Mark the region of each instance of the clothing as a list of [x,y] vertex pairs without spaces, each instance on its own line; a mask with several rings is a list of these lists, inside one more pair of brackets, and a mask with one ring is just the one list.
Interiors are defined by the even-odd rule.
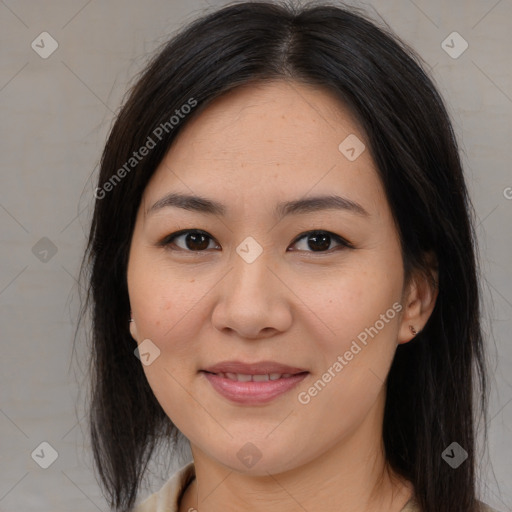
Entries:
[[[161,488],[158,492],[153,494],[137,505],[136,505],[132,512],[178,512],[178,504],[185,489],[195,476],[195,468],[193,462],[189,462],[175,473]],[[420,512],[417,504],[413,497],[404,507],[400,512]],[[498,512],[493,509],[483,504],[482,512]]]

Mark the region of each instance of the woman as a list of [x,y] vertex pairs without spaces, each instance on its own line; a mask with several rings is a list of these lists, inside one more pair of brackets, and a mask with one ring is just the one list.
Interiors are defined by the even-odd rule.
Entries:
[[[491,510],[477,500],[475,478],[476,399],[485,418],[486,383],[472,214],[455,139],[443,102],[412,50],[356,10],[326,5],[302,8],[269,3],[249,2],[227,6],[194,22],[166,44],[143,73],[118,116],[104,150],[85,265],[90,261],[90,294],[93,316],[93,385],[90,421],[95,462],[112,508],[139,512],[244,510],[249,511],[473,512]],[[189,441],[194,461],[185,465],[155,494],[140,504],[137,491],[153,451],[162,443],[178,440],[180,433]]]

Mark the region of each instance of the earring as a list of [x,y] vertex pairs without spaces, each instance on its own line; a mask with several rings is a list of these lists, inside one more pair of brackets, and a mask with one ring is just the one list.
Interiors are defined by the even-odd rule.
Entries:
[[409,325],[409,328],[413,335],[416,335],[417,333],[416,329],[411,325]]
[[129,322],[134,322],[134,319],[132,318],[130,318]]

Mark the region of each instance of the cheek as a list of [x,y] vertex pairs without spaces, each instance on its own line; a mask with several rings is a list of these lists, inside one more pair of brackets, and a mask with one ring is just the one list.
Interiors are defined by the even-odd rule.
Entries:
[[315,348],[322,357],[312,387],[300,389],[306,393],[303,400],[310,398],[314,409],[329,410],[343,428],[350,428],[356,417],[360,420],[375,401],[382,389],[395,352],[400,306],[400,276],[388,272],[385,265],[362,265],[357,271],[345,272],[335,280],[336,286],[330,285],[327,293],[319,288],[310,290],[311,297],[318,297],[314,309],[329,328],[328,334],[315,338]]
[[194,278],[177,277],[176,272],[172,272],[164,266],[155,264],[151,265],[139,264],[134,258],[129,283],[131,305],[136,316],[138,336],[140,340],[149,339],[160,349],[159,356],[149,365],[143,365],[143,370],[152,391],[166,413],[180,430],[189,431],[191,427],[189,418],[198,418],[204,413],[188,392],[197,360],[195,358],[200,346],[199,330],[206,320],[202,315],[200,304],[205,291]]
[[397,309],[399,305],[395,304],[400,297],[400,283],[398,277],[387,271],[385,267],[362,265],[359,269],[353,268],[349,272],[345,271],[331,276],[328,283],[308,283],[308,292],[304,301],[310,308],[313,316],[321,320],[322,330],[327,334],[317,340],[324,345],[322,352],[331,354],[337,352],[349,350],[352,340],[358,339],[364,343],[365,337],[372,339],[367,331],[376,332],[372,329],[377,323],[376,328],[383,337],[388,337],[397,325]]
[[205,284],[201,285],[191,274],[181,275],[174,270],[159,262],[144,264],[144,260],[140,258],[133,261],[129,277],[129,290],[131,306],[137,317],[137,326],[139,330],[145,337],[157,340],[161,343],[165,342],[166,337],[172,336],[182,325],[187,324],[188,328],[198,322],[199,304],[205,292]]

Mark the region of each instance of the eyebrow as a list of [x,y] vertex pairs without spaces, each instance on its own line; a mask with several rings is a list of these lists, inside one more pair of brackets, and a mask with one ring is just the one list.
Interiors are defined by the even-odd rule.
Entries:
[[[278,204],[275,208],[274,213],[275,217],[281,219],[286,216],[313,212],[332,209],[348,211],[364,217],[369,217],[370,215],[360,204],[349,199],[335,195],[322,195],[307,198],[283,202]],[[174,207],[204,214],[225,216],[227,212],[226,206],[216,201],[201,196],[178,193],[170,193],[158,200],[147,210],[147,215],[168,207]]]

